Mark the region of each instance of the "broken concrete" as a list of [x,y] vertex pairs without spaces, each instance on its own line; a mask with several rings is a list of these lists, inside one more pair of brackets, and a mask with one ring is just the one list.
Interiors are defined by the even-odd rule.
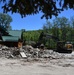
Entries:
[[[15,74],[22,75],[73,75],[74,71],[73,72],[74,68],[74,52],[73,52],[70,54],[66,54],[58,53],[52,50],[46,50],[48,49],[43,50],[38,48],[33,48],[30,46],[29,48],[29,44],[28,46],[25,46],[21,48],[14,47],[10,47],[0,46],[0,74],[3,75],[7,75],[5,74],[10,75],[17,75]],[[8,58],[13,58],[11,59],[6,59]]]
[[[48,49],[43,50],[38,48],[34,48],[31,46],[27,45],[22,47],[23,48],[13,47],[8,47],[1,45],[0,46],[0,57],[11,58],[21,58],[25,57],[33,59],[31,58],[43,58],[56,59],[61,59],[70,58],[74,58],[74,52],[73,52],[70,54],[59,53],[52,50],[46,50]],[[22,54],[22,52],[23,52],[23,53]]]

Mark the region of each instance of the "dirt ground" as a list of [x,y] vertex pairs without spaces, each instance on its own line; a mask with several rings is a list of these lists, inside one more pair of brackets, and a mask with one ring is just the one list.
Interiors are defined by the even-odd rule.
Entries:
[[74,73],[74,59],[53,59],[49,60],[51,59],[47,59],[40,61],[27,61],[24,59],[12,59],[0,58],[0,75],[73,75]]

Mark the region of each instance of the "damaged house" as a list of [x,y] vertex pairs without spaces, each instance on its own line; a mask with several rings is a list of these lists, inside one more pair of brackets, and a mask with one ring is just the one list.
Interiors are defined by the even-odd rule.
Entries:
[[22,44],[23,38],[22,40],[23,36],[23,32],[20,30],[13,30],[7,31],[1,28],[0,29],[0,44],[5,45],[11,47],[21,47],[22,45]]

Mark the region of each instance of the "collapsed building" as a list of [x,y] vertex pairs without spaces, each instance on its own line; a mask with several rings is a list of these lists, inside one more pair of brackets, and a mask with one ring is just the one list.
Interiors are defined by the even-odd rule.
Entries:
[[23,32],[20,30],[14,30],[6,31],[2,29],[0,29],[0,44],[5,45],[11,47],[21,47],[22,46],[23,36]]
[[[0,48],[0,57],[7,57],[5,58],[14,57],[12,58],[19,56],[20,57],[35,58],[65,58],[64,55],[65,54],[61,54],[52,50],[48,50],[46,49],[47,50],[43,49],[39,48],[41,49],[38,48],[34,48],[31,46],[25,45],[27,46],[22,46],[23,41],[23,32],[21,30],[17,30],[5,31],[4,29],[0,29],[0,45],[1,43]],[[45,35],[47,36],[43,35],[48,38],[53,36],[50,35]],[[58,48],[62,50],[61,48],[63,47],[58,46]],[[1,46],[1,45],[5,45],[6,46]],[[41,38],[40,41],[42,38],[41,36]],[[7,46],[9,47],[4,47]],[[22,47],[22,50],[21,48]],[[71,57],[72,59],[72,56]]]

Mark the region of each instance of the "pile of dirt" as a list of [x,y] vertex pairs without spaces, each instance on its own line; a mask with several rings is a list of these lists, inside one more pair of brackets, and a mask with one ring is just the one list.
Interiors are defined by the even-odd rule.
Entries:
[[[65,59],[65,58],[74,58],[74,52],[71,53],[71,54],[64,54],[64,53],[59,53],[52,50],[47,50],[46,48],[45,50],[39,49],[39,48],[34,48],[32,46],[27,45],[22,47],[22,48],[17,48],[17,47],[6,47],[6,46],[2,46],[2,45],[0,45],[0,57],[5,57],[5,58],[22,58],[22,57],[27,57],[27,58],[49,58],[49,59],[60,59],[60,58],[64,58]],[[21,55],[22,54],[22,56]],[[22,53],[21,52],[22,52]],[[20,53],[21,53],[21,54]]]

